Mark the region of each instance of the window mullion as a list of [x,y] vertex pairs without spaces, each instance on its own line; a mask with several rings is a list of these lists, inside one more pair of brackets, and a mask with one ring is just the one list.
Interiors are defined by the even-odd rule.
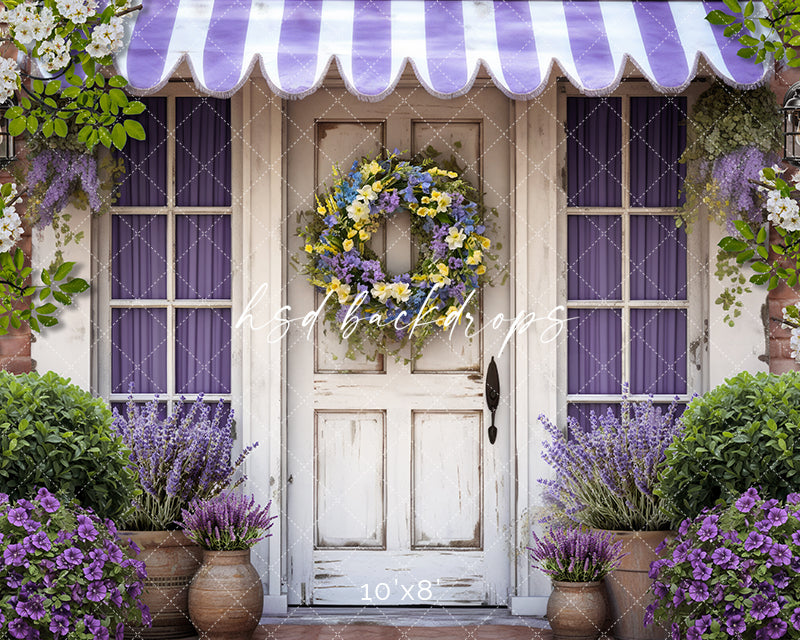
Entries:
[[169,96],[167,106],[167,244],[167,299],[168,303],[167,320],[167,409],[170,413],[174,408],[174,398],[176,393],[175,380],[175,264],[175,204],[176,194],[175,167],[175,129],[176,125],[175,104],[175,96]]
[[624,96],[622,102],[621,145],[622,151],[622,202],[623,210],[622,214],[621,249],[621,275],[622,279],[621,294],[623,304],[622,309],[621,327],[622,371],[622,384],[630,384],[631,361],[630,326],[630,123],[630,96]]

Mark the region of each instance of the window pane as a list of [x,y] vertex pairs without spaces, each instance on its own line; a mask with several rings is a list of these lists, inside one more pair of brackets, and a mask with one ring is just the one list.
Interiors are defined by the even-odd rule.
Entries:
[[620,407],[618,403],[569,403],[567,409],[568,413],[568,417],[573,418],[577,421],[581,430],[585,432],[589,430],[591,425],[590,418],[592,412],[598,416],[605,416],[610,408],[616,418],[619,418],[620,412]]
[[231,154],[230,101],[220,98],[176,98],[176,204],[181,207],[200,206],[229,206],[231,202]]
[[[111,409],[118,411],[121,416],[127,420],[128,415],[127,406],[127,402],[111,402]],[[165,420],[167,416],[167,404],[164,402],[159,402],[157,406],[158,408],[158,417]],[[140,411],[144,410],[145,406],[148,402],[135,402]]]
[[178,215],[176,219],[176,295],[178,299],[229,299],[231,295],[231,221],[229,215]]
[[637,215],[630,218],[630,239],[631,300],[685,300],[687,295],[687,261],[686,232],[684,227],[677,228],[673,216],[651,216]]
[[567,97],[567,160],[568,206],[597,206],[616,207],[621,206],[621,98],[595,98]]
[[684,309],[632,309],[631,314],[631,392],[635,394],[643,393],[666,394],[684,394],[687,389],[687,315]]
[[[232,410],[230,402],[223,402],[220,407],[217,402],[207,402],[205,403],[208,408],[208,417],[213,420],[219,407],[220,412],[219,417],[219,425],[225,425]],[[184,405],[176,404],[174,409],[179,412],[182,418],[189,412],[194,402],[187,400]],[[199,413],[194,415],[199,418]]]
[[633,97],[631,101],[630,149],[631,157],[631,207],[678,207],[685,201],[681,192],[687,166],[678,162],[686,146],[686,97]]
[[112,393],[166,393],[167,363],[167,326],[165,309],[112,309]]
[[129,138],[124,148],[115,154],[124,160],[126,171],[119,189],[119,198],[115,205],[120,206],[165,206],[167,198],[167,146],[166,142],[167,102],[166,98],[139,98],[146,106],[145,112],[132,118],[140,122],[144,127],[146,136],[145,140],[139,141]]
[[621,217],[608,215],[589,216],[571,215],[568,218],[568,298],[572,300],[607,299],[621,299],[621,248],[622,244]]
[[176,337],[175,354],[176,366],[176,393],[229,393],[231,389],[231,309],[176,309]]
[[112,298],[117,299],[166,299],[166,238],[167,218],[163,215],[116,215],[112,215]]
[[622,384],[621,377],[622,356],[621,351],[621,315],[619,310],[583,310],[571,309],[569,313],[568,332],[568,394],[620,393]]

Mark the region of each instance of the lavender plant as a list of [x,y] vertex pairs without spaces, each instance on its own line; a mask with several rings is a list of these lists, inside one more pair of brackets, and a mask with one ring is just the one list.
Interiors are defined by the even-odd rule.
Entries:
[[[229,412],[226,420],[222,401],[211,416],[211,406],[203,402],[202,395],[185,411],[183,402],[166,419],[159,416],[158,402],[155,398],[140,409],[130,397],[125,417],[115,410],[114,427],[131,452],[131,465],[137,471],[143,494],[134,505],[134,511],[126,526],[139,530],[157,530],[174,529],[183,509],[194,499],[210,499],[230,486],[237,471],[255,445],[245,448],[235,463],[231,463],[233,444],[233,411]],[[243,475],[231,487],[236,488],[246,479]]]
[[741,640],[761,640],[799,637],[800,630],[800,493],[789,494],[785,503],[775,499],[762,500],[755,488],[749,488],[731,503],[718,506],[680,524],[678,535],[668,546],[666,555],[652,563],[650,572],[655,600],[647,609],[644,624],[651,624],[654,619],[669,625],[673,639],[695,640],[732,637]]
[[575,582],[594,582],[603,579],[606,575],[619,566],[621,559],[625,554],[621,553],[622,541],[614,541],[614,535],[610,532],[602,532],[587,530],[580,527],[553,527],[547,530],[541,539],[533,533],[534,546],[528,548],[534,564],[556,581]]
[[0,637],[47,639],[67,638],[107,640],[111,637],[122,639],[126,622],[150,624],[149,610],[138,597],[143,593],[144,563],[129,557],[112,521],[99,519],[93,512],[59,500],[46,489],[41,487],[33,500],[21,499],[12,504],[4,493],[0,496]]
[[260,541],[270,536],[268,532],[277,516],[268,516],[271,502],[263,508],[256,504],[253,496],[238,495],[232,491],[225,491],[208,500],[194,500],[187,509],[182,511],[182,528],[187,537],[205,549],[216,551],[241,550],[250,548]]
[[539,481],[544,487],[544,497],[555,508],[556,516],[563,516],[576,523],[599,529],[624,530],[661,530],[669,527],[669,517],[663,513],[654,490],[658,474],[665,461],[665,450],[682,431],[680,420],[676,416],[678,404],[674,401],[665,413],[651,401],[631,402],[625,394],[621,408],[621,418],[617,418],[610,407],[605,415],[591,413],[589,429],[584,432],[575,419],[569,419],[566,433],[542,415],[540,419],[551,439],[544,443],[543,458],[556,472],[556,479]]

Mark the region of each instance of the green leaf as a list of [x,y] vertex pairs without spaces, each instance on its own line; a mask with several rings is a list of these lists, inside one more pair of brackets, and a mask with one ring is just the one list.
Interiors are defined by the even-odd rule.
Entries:
[[46,137],[51,137],[54,132],[54,120],[49,120],[44,123],[42,130],[42,134]]
[[145,131],[143,127],[138,121],[130,119],[126,119],[124,122],[124,126],[126,133],[127,131],[128,136],[136,140],[144,140],[146,136]]
[[19,117],[23,115],[23,109],[18,106],[13,106],[6,110],[4,115],[6,119],[12,120]]
[[747,46],[753,47],[758,45],[760,41],[758,39],[748,35],[743,35],[738,39],[741,43]]
[[9,124],[8,129],[10,135],[15,137],[21,135],[25,129],[27,123],[26,118],[22,117],[13,119]]
[[124,126],[116,122],[112,130],[111,136],[114,146],[118,149],[123,149],[125,145],[127,139],[127,135]]
[[108,94],[111,98],[118,106],[123,107],[128,104],[129,100],[125,94],[121,89],[113,88],[109,90]]
[[749,0],[746,5],[743,12],[743,16],[746,18],[750,17],[754,12],[754,3],[750,0]]
[[39,122],[35,115],[32,114],[27,117],[27,121],[26,126],[29,133],[34,134],[38,131],[39,126]]
[[60,289],[66,293],[73,294],[80,293],[90,288],[90,286],[87,281],[81,278],[73,278],[60,286]]
[[14,265],[17,270],[22,270],[24,265],[24,257],[25,259],[24,252],[19,248],[17,248],[14,253],[13,259]]
[[755,239],[757,243],[762,244],[765,242],[766,238],[766,226],[761,226],[757,234]]
[[742,13],[742,9],[740,4],[739,4],[738,0],[724,0],[724,4],[734,13]]
[[146,108],[142,102],[138,101],[133,101],[126,105],[122,112],[126,115],[136,115],[140,114],[144,112]]
[[726,25],[735,21],[735,17],[728,14],[720,10],[712,10],[705,18],[710,24],[715,25]]
[[123,76],[119,75],[115,75],[109,79],[108,83],[111,87],[120,88],[127,86],[128,82]]
[[75,262],[64,262],[59,266],[54,275],[54,281],[60,281],[67,277],[71,271],[75,264]]
[[754,238],[754,234],[751,228],[745,221],[741,220],[734,221],[734,225],[738,232],[746,239],[752,240]]
[[44,284],[48,286],[52,284],[51,275],[48,269],[43,269],[41,275],[41,279]]
[[758,245],[756,249],[760,257],[766,260],[769,258],[769,253],[767,249],[762,245]]
[[100,143],[107,148],[110,148],[112,144],[111,136],[107,128],[101,126],[98,130],[98,134]]
[[53,80],[48,82],[45,89],[45,94],[49,96],[54,95],[58,93],[61,87],[61,83],[57,80]]
[[58,308],[55,304],[50,303],[46,303],[46,304],[36,307],[37,314],[51,314],[55,312]]
[[55,300],[64,305],[68,306],[72,304],[71,298],[67,295],[58,291],[53,291],[53,296]]
[[60,118],[56,117],[53,119],[55,134],[62,138],[66,137],[68,133],[68,128],[66,122]]
[[723,251],[732,252],[738,252],[747,249],[748,245],[743,241],[738,239],[731,236],[728,236],[722,239],[721,239],[718,245]]
[[[46,327],[50,327],[55,326],[58,322],[57,318],[47,315],[38,316],[38,321]],[[13,317],[12,322],[13,324]]]

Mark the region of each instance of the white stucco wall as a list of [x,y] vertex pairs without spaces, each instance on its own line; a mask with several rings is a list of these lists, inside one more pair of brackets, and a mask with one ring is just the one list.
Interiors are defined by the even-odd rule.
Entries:
[[[74,384],[88,390],[91,385],[91,289],[76,296],[71,307],[60,307],[57,326],[45,329],[41,334],[33,334],[34,340],[31,346],[31,354],[35,364],[35,370],[41,374],[51,370],[71,379]],[[75,233],[83,231],[84,236],[78,244],[71,243],[63,249],[64,260],[77,262],[71,275],[84,278],[91,283],[91,214],[87,211],[80,211],[69,205],[64,212],[73,215],[70,224]],[[55,256],[55,237],[52,227],[33,232],[33,246],[32,265],[36,273],[51,263]]]
[[752,372],[769,371],[769,366],[765,356],[768,352],[768,345],[765,334],[764,319],[766,312],[766,289],[762,287],[752,287],[753,291],[740,297],[743,304],[742,315],[735,319],[735,324],[732,328],[724,322],[725,311],[715,301],[726,285],[715,276],[716,264],[715,260],[717,244],[721,238],[728,234],[723,227],[711,223],[708,234],[709,259],[708,289],[708,362],[705,386],[704,390],[708,390],[722,383],[725,379],[745,370]]

